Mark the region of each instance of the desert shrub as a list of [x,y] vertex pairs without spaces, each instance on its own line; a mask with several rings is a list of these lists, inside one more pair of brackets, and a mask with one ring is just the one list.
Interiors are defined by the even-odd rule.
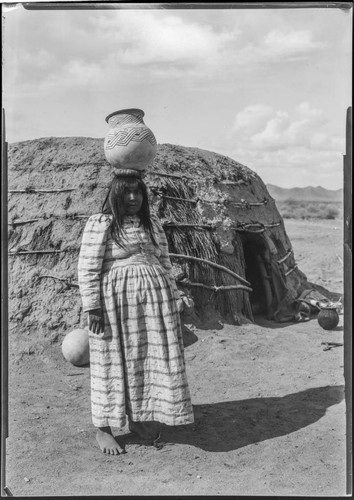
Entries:
[[317,204],[308,204],[307,209],[308,217],[317,218],[321,218],[322,210],[321,206]]
[[288,199],[284,202],[283,203],[289,207],[297,207],[299,204],[298,200],[292,199],[294,198],[290,198]]
[[326,219],[330,219],[332,220],[338,218],[339,214],[339,210],[335,207],[327,207],[327,209],[324,218]]
[[292,199],[291,199],[277,203],[277,207],[281,215],[284,219],[289,219],[289,218],[306,220],[307,219],[336,219],[342,217],[342,204],[338,203],[314,202],[299,201]]
[[280,211],[283,218],[286,219],[290,219],[295,218],[294,213],[295,212],[287,211],[282,212]]
[[298,217],[296,218],[300,218],[304,220],[307,219],[311,218],[311,213],[308,209],[308,207],[306,207],[300,206],[298,209]]

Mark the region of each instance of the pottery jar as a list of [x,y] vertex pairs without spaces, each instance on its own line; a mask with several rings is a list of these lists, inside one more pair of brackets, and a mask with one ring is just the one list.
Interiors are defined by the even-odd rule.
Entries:
[[339,321],[339,316],[336,307],[323,307],[320,311],[317,318],[319,324],[323,329],[328,330],[332,330],[338,325]]
[[156,139],[152,131],[144,123],[143,118],[145,113],[141,109],[132,108],[128,109],[123,109],[112,113],[105,118],[109,128],[104,141],[104,150],[106,158],[112,167],[115,173],[127,169],[131,170],[144,171],[155,156],[157,148],[157,144]]

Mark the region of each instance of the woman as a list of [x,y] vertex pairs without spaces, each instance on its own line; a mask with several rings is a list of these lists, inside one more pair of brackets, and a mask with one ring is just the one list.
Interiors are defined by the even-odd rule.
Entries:
[[141,439],[153,441],[158,437],[159,424],[176,425],[193,423],[193,414],[185,368],[181,325],[177,306],[178,292],[171,270],[166,237],[158,218],[150,216],[146,184],[138,177],[114,177],[101,213],[90,217],[83,233],[78,266],[79,285],[84,309],[88,314],[90,349],[92,423],[98,428],[96,437],[102,452],[119,455],[123,450],[112,434],[112,427],[125,427],[127,417],[130,431],[137,433]]

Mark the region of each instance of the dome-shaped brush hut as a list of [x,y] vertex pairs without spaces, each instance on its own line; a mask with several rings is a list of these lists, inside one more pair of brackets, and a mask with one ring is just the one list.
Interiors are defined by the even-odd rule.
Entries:
[[[311,288],[304,274],[296,267],[295,257],[280,214],[260,177],[250,169],[227,157],[200,149],[164,144],[159,146],[151,168],[145,175],[145,180],[150,189],[152,210],[160,217],[166,231],[178,287],[193,296],[196,311],[202,319],[213,314],[235,324],[253,320],[257,314],[280,321],[292,318],[296,299],[304,289]],[[111,169],[104,156],[102,140],[89,138],[46,138],[12,144],[8,147],[9,219],[9,323],[19,331],[32,329],[46,335],[52,330],[65,330],[85,326],[77,282],[77,261],[83,228],[89,216],[100,211],[112,176]]]

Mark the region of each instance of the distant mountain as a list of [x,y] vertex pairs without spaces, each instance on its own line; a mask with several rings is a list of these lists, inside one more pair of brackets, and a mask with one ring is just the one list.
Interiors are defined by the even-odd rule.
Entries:
[[296,187],[294,188],[282,188],[271,184],[267,184],[266,186],[270,195],[277,201],[285,201],[289,199],[299,201],[308,201],[331,202],[343,202],[343,189],[333,190],[328,190],[320,186],[315,187],[311,186],[303,188]]

